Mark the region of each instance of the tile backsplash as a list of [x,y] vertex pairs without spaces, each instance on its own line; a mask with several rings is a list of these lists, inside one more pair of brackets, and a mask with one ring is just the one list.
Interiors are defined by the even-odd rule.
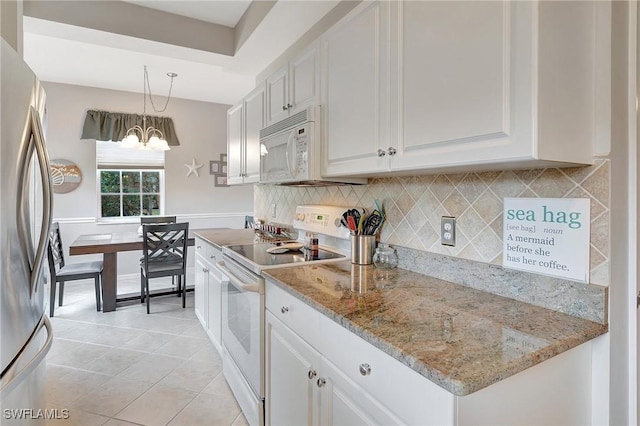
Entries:
[[[394,245],[498,265],[502,264],[503,202],[504,197],[541,198],[589,198],[591,207],[590,266],[590,283],[604,285],[609,285],[609,252],[610,160],[600,159],[593,166],[570,168],[556,168],[452,174],[375,178],[369,180],[369,184],[320,187],[291,187],[272,185],[256,185],[254,191],[254,215],[269,222],[292,223],[297,204],[316,204],[373,208],[375,198],[382,202],[387,219],[380,233],[380,240]],[[453,216],[457,218],[456,247],[441,246],[439,236],[441,216]],[[271,216],[271,207],[276,203],[276,217]]]

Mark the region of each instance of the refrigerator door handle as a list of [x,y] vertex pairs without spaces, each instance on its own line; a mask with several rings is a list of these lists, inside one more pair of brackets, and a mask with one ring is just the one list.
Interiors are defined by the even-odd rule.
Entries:
[[[35,331],[21,353],[7,369],[3,373],[1,379],[7,381],[0,386],[0,400],[3,399],[3,396],[8,394],[18,385],[22,382],[23,378],[28,376],[43,360],[49,351],[53,341],[53,332],[51,323],[47,315],[44,313]],[[19,371],[14,371],[19,364],[18,361],[30,344],[32,344],[42,327],[45,327],[47,331],[47,338],[43,346],[33,358],[29,361],[27,365]]]
[[[26,263],[25,267],[29,269],[31,298],[36,294],[41,274],[41,268],[47,248],[51,220],[53,196],[51,187],[50,164],[42,129],[39,114],[33,106],[31,106],[23,135],[23,140],[19,163],[20,165],[18,188],[19,193],[18,232],[24,257]],[[29,226],[29,217],[27,195],[28,187],[29,162],[34,151],[36,156],[40,172],[43,195],[43,208],[42,221],[37,248],[33,249]]]

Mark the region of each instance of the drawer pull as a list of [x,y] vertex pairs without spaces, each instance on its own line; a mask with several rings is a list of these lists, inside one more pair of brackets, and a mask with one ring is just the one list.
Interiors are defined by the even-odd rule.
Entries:
[[317,372],[315,370],[309,369],[308,373],[308,377],[311,381],[315,376],[316,378]]
[[289,310],[290,309],[286,306],[282,306],[281,308],[281,312],[282,314],[286,314]]
[[200,249],[203,248],[199,245],[195,247],[198,249]]
[[377,152],[378,157],[384,157],[386,154],[386,152],[382,149],[378,149]]
[[359,370],[361,375],[366,376],[371,374],[371,367],[368,363],[364,363],[359,366]]
[[319,388],[320,388],[324,387],[326,383],[326,379],[322,378],[318,378],[316,383]]

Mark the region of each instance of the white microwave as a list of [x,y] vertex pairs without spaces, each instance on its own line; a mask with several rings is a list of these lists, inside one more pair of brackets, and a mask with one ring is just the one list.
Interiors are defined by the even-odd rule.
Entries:
[[322,127],[321,118],[322,112],[320,106],[313,106],[286,118],[265,128],[260,131],[260,149],[261,153],[260,166],[260,183],[306,186],[331,185],[342,183],[355,184],[364,184],[368,180],[361,178],[322,178],[321,173],[321,131]]

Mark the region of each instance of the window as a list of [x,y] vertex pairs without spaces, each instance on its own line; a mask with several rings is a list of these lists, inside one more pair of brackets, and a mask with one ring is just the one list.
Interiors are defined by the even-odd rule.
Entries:
[[99,217],[106,220],[122,218],[136,218],[140,216],[164,215],[164,151],[144,151],[124,148],[118,143],[98,141],[96,150],[98,193],[98,205]]

